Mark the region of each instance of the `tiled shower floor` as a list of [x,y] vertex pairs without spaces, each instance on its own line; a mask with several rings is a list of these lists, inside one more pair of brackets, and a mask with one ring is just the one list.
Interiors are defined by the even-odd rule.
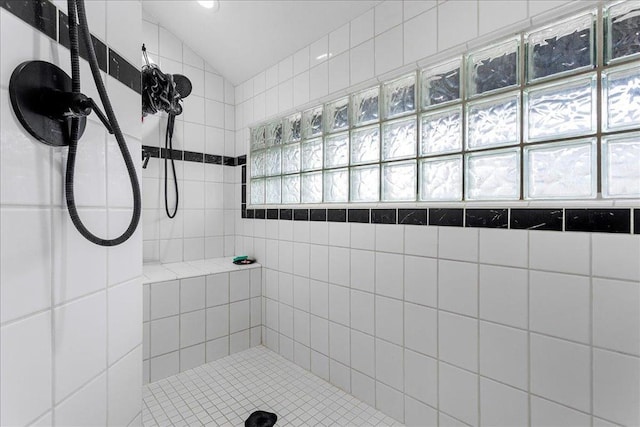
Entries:
[[398,422],[264,347],[259,346],[149,384],[143,388],[143,426],[195,426],[199,425],[216,426],[243,426],[246,418],[255,410],[264,410],[278,414],[277,426],[381,426],[400,425]]

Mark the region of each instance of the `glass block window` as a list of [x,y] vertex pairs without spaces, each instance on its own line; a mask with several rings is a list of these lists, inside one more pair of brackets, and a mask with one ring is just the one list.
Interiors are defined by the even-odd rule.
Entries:
[[249,202],[254,205],[341,203],[376,203],[593,199],[608,198],[640,198],[640,6],[637,1],[620,1],[590,10],[425,66],[417,70],[302,111],[261,123],[250,129]]
[[420,154],[425,155],[460,151],[462,147],[462,112],[460,107],[456,107],[450,110],[441,111],[434,113],[429,113],[421,115],[421,125]]
[[350,201],[355,202],[374,202],[379,200],[379,192],[380,176],[379,174],[380,166],[376,164],[377,165],[356,167],[351,168],[350,173]]
[[460,85],[461,57],[456,60],[435,66],[435,67],[423,69],[421,73],[422,105],[423,109],[434,107],[444,103],[455,101],[460,99]]
[[266,175],[269,176],[279,175],[281,172],[281,156],[282,150],[280,146],[278,146],[269,148],[266,152],[265,167]]
[[379,121],[379,87],[377,86],[357,93],[352,96],[352,100],[353,122],[354,126],[360,126]]
[[321,138],[316,138],[318,139],[314,139],[303,141],[302,146],[302,170],[304,171],[321,169],[323,162],[323,142]]
[[287,204],[296,204],[300,203],[300,177],[299,173],[294,175],[286,175],[282,177],[282,188],[281,193],[282,203]]
[[604,110],[604,126],[606,130],[626,129],[636,127],[640,124],[640,66],[635,65],[631,66],[615,67],[603,72]]
[[265,199],[265,203],[270,204],[277,204],[281,203],[281,176],[271,177],[266,179],[265,183],[266,189],[265,187],[266,194]]
[[416,150],[416,137],[417,131],[416,118],[413,116],[407,119],[402,119],[388,122],[383,124],[382,141],[382,160],[389,160],[398,159],[415,156]]
[[627,135],[613,136],[605,138],[602,144],[603,170],[603,188],[602,193],[604,198],[629,197],[640,198],[640,132]]
[[517,85],[519,81],[519,62],[518,58],[519,52],[519,39],[513,39],[499,44],[490,46],[481,50],[470,53],[467,57],[467,64],[468,82],[467,87],[469,96],[473,96],[500,89]]
[[596,185],[596,164],[595,139],[583,141],[555,144],[547,144],[525,147],[525,163],[527,170],[524,176],[527,182],[526,188],[526,198],[543,198],[547,199],[556,198],[570,199],[575,198],[591,198],[595,195]]
[[321,203],[322,201],[323,191],[322,193],[323,183],[322,172],[314,172],[310,173],[302,174],[302,203]]
[[383,84],[384,104],[384,117],[391,118],[414,112],[416,109],[416,76],[414,72],[412,74],[390,82]]
[[349,164],[349,134],[346,132],[325,137],[324,144],[324,156],[325,154],[324,167],[327,168],[346,166]]
[[398,162],[386,163],[382,165],[382,201],[414,201],[416,198],[416,161],[407,161],[405,162]]
[[467,165],[466,182],[466,200],[494,200],[503,199],[512,200],[518,198],[520,183],[520,155],[518,149],[511,149],[507,150],[491,151],[481,153],[467,154],[466,161]]
[[354,130],[351,133],[350,139],[351,145],[351,164],[358,164],[376,162],[380,159],[380,130],[378,125],[375,125]]
[[349,125],[349,98],[347,97],[342,99],[326,104],[325,108],[326,112],[325,116],[326,124],[325,128],[327,133],[330,133],[342,130],[348,129]]
[[526,41],[528,69],[527,74],[529,81],[561,73],[565,73],[584,68],[592,68],[594,64],[594,31],[593,26],[595,18],[593,13],[588,13],[572,19],[552,24],[543,28],[529,33],[525,35]]
[[605,31],[606,55],[607,63],[618,59],[640,54],[640,39],[638,36],[638,28],[640,28],[640,4],[633,1],[616,3],[605,9],[604,13],[605,17]]
[[419,196],[421,201],[458,201],[462,199],[462,156],[457,155],[455,156],[441,157],[420,160],[420,174],[422,178],[420,182]]
[[506,97],[502,97],[480,102],[475,102],[467,104],[467,148],[471,150],[475,149],[516,144],[520,138],[519,129],[519,102],[518,95],[511,95]]
[[526,89],[525,98],[527,118],[526,122],[527,138],[530,141],[568,136],[589,134],[595,131],[596,121],[595,82],[595,75],[584,78],[555,84],[548,86],[544,85],[534,88]]
[[349,178],[349,172],[347,168],[342,169],[337,169],[326,171],[324,173],[324,201],[329,202],[348,202]]
[[300,141],[302,134],[302,113],[296,113],[284,119],[284,143],[296,142]]

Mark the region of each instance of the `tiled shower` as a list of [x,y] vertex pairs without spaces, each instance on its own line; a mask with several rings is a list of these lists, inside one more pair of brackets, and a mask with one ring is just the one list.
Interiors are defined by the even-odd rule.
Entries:
[[[241,425],[254,409],[276,412],[279,425],[639,426],[640,422],[640,170],[637,55],[611,60],[632,88],[623,126],[595,121],[585,133],[560,137],[565,144],[595,141],[589,181],[594,196],[535,198],[524,159],[519,164],[515,198],[471,200],[465,167],[475,153],[465,145],[436,159],[461,159],[459,195],[433,200],[421,188],[422,162],[433,158],[420,151],[420,133],[432,111],[422,104],[426,71],[517,36],[519,71],[528,67],[523,40],[532,31],[590,12],[596,29],[591,46],[605,46],[611,34],[609,11],[629,7],[632,27],[638,8],[634,2],[543,0],[386,0],[326,31],[320,38],[272,60],[244,82],[222,72],[153,13],[158,10],[144,1],[87,1],[87,11],[102,74],[135,161],[143,193],[141,222],[131,240],[107,249],[87,242],[74,229],[65,206],[64,182],[66,150],[40,144],[23,130],[9,102],[9,80],[14,68],[24,60],[46,59],[70,74],[66,1],[0,1],[0,220],[0,425]],[[302,119],[297,140],[286,133],[289,118],[344,99],[380,87],[380,118],[363,126],[382,130],[386,123],[416,117],[416,155],[352,162],[351,153],[333,168],[325,156],[318,167],[255,173],[255,157],[279,146],[266,130],[272,123],[282,123],[282,151],[308,141]],[[131,190],[112,135],[91,114],[79,151],[76,196],[81,216],[91,229],[115,237],[131,216]],[[165,72],[188,75],[194,87],[176,121],[173,152],[164,151],[165,113],[140,119],[140,47],[144,42],[151,60]],[[416,165],[409,202],[383,192],[393,180],[380,178],[375,200],[355,201],[352,170],[376,166],[381,172],[398,160]],[[385,117],[385,85],[409,74],[415,79],[414,110],[408,115]],[[175,158],[180,198],[178,217],[169,220],[164,213],[164,157]],[[601,97],[610,58],[593,49],[593,98]],[[299,177],[299,187],[278,186],[278,194],[256,196],[261,184]],[[527,129],[518,128],[518,141],[507,147],[492,144],[489,149],[527,151]],[[86,60],[81,61],[83,91],[97,99]],[[320,176],[318,193],[307,200],[304,174]],[[518,76],[517,109],[527,106],[525,73]],[[604,151],[606,138],[623,139],[627,151]],[[234,255],[249,255],[258,261],[249,267],[230,264]],[[593,102],[593,118],[616,107]],[[626,169],[613,170],[612,154],[619,153]],[[345,129],[349,145],[360,127],[352,123]],[[460,112],[474,104],[461,94]],[[151,156],[144,170],[139,157],[141,150]],[[327,182],[340,183],[334,192],[322,191]],[[571,176],[563,169],[555,179],[565,183]],[[550,82],[573,79],[571,70]],[[493,100],[511,92],[504,90],[488,97]],[[255,136],[260,128],[266,129],[262,142]],[[320,146],[335,134],[320,135]],[[466,139],[466,122],[459,129]]]

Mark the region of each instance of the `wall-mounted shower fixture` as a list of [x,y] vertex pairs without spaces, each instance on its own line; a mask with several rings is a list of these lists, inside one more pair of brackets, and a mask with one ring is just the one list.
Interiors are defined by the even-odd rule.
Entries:
[[[53,64],[42,61],[28,61],[19,65],[12,74],[9,86],[11,103],[18,120],[29,133],[41,142],[54,146],[69,146],[65,182],[66,203],[73,223],[78,231],[89,241],[102,246],[115,246],[129,239],[136,229],[139,222],[141,211],[141,197],[139,183],[133,163],[101,77],[99,67],[87,22],[84,0],[68,0],[69,32],[72,74],[71,78],[62,70]],[[133,212],[129,226],[121,235],[113,239],[104,239],[93,234],[85,227],[80,218],[76,207],[74,193],[74,173],[78,142],[84,131],[87,117],[93,110],[110,133],[114,134],[128,171],[133,195]],[[91,72],[106,114],[102,113],[94,101],[81,93],[79,51],[79,32],[82,38],[88,53]]]
[[[179,200],[178,184],[173,155],[173,136],[175,117],[183,112],[181,101],[191,94],[192,88],[191,82],[186,76],[178,74],[164,74],[158,66],[149,61],[145,45],[143,43],[142,50],[146,64],[142,67],[142,111],[143,117],[150,114],[155,114],[160,111],[165,111],[168,115],[165,135],[164,164],[164,188],[165,210],[169,218],[174,218],[177,213]],[[169,209],[167,183],[168,159],[171,160],[175,193],[175,206],[172,214]]]

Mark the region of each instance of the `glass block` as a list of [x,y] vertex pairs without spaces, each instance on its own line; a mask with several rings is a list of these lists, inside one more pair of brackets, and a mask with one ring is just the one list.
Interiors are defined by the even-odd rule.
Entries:
[[460,75],[461,59],[459,58],[453,61],[433,67],[422,70],[421,75],[422,99],[422,108],[427,108],[460,99]]
[[350,140],[351,144],[351,164],[359,164],[379,161],[380,154],[380,132],[378,124],[373,126],[366,127],[352,131]]
[[525,120],[525,134],[528,141],[532,141],[567,136],[588,134],[595,131],[596,119],[595,74],[593,76],[540,88],[525,90],[525,101],[524,106],[527,116]]
[[269,148],[266,152],[265,171],[266,176],[270,176],[279,175],[281,172],[281,147],[278,146]]
[[349,173],[347,168],[342,169],[330,170],[324,172],[324,202],[348,202],[349,178]]
[[266,178],[266,204],[281,204],[281,176]]
[[302,149],[302,170],[305,171],[318,169],[322,169],[323,157],[323,143],[321,138],[303,141],[301,145]]
[[511,39],[501,43],[469,54],[467,59],[468,91],[470,96],[476,95],[498,89],[517,85],[519,82],[518,63],[519,39]]
[[293,144],[289,144],[282,147],[282,174],[299,172],[301,167],[301,160],[300,145],[298,142]]
[[457,107],[451,110],[437,113],[425,114],[421,115],[421,130],[420,155],[424,155],[460,151],[462,148],[462,111],[461,107]]
[[266,146],[280,145],[283,141],[283,128],[282,121],[278,120],[267,124],[266,133]]
[[284,118],[284,143],[295,142],[300,141],[302,134],[302,115],[300,112]]
[[282,203],[287,204],[296,204],[300,203],[300,175],[297,174],[293,175],[282,176],[282,180],[281,192],[282,196]]
[[603,72],[603,83],[605,104],[605,108],[603,112],[604,118],[604,126],[605,130],[625,129],[635,127],[640,127],[640,67],[635,66],[631,67],[623,67]]
[[525,161],[525,199],[545,199],[562,198],[566,199],[595,197],[596,191],[596,164],[595,139],[590,140],[564,144],[555,143],[524,147]]
[[324,152],[325,159],[324,166],[326,168],[344,166],[348,165],[349,159],[349,134],[345,132],[339,134],[333,135],[325,138],[324,145],[325,143]]
[[631,1],[619,3],[611,6],[605,10],[606,22],[606,32],[605,36],[606,52],[607,61],[609,62],[614,59],[626,57],[640,53],[640,39],[638,30],[640,27],[640,3]]
[[415,102],[416,96],[416,76],[414,72],[412,74],[384,84],[383,86],[384,102],[384,110],[386,118],[391,118],[416,111],[416,106]]
[[252,179],[251,182],[251,204],[258,205],[264,204],[265,200],[265,179]]
[[383,123],[382,152],[382,159],[387,160],[398,159],[416,156],[416,117]]
[[311,173],[302,174],[302,203],[322,203],[323,190],[322,192],[323,187],[322,183],[323,179],[323,175],[322,172],[315,172]]
[[379,200],[380,170],[379,165],[374,165],[370,166],[366,166],[354,167],[350,169],[350,198],[352,202],[375,202]]
[[510,149],[508,150],[500,150],[466,155],[466,200],[474,200],[518,199],[520,186],[520,162],[518,149]]
[[527,75],[528,81],[593,66],[594,62],[593,35],[593,28],[594,16],[590,13],[575,18],[557,23],[525,35],[527,50],[527,62],[528,66]]
[[308,138],[318,136],[322,134],[323,114],[323,106],[319,106],[314,108],[307,110],[303,112],[302,133],[303,138]]
[[251,149],[257,149],[264,148],[266,144],[266,126],[260,126],[252,129],[251,140]]
[[[602,147],[603,164],[602,168],[603,184],[602,195],[607,198],[616,197],[640,197],[640,133],[634,133],[621,136],[603,138]],[[637,223],[636,227],[640,227]]]
[[442,157],[432,159],[424,159],[420,160],[420,172],[419,195],[421,201],[452,201],[461,200],[462,196],[462,155]]
[[324,116],[326,121],[326,125],[325,129],[327,133],[331,133],[349,128],[349,98],[346,97],[333,102],[325,104]]
[[379,119],[379,86],[371,88],[352,95],[352,100],[353,122],[354,126],[358,126],[374,122]]
[[397,162],[387,163],[382,165],[382,201],[416,201],[416,161],[406,161],[404,162]]
[[265,150],[256,151],[251,153],[251,177],[257,177],[264,176],[265,172],[265,162],[266,154]]
[[518,143],[520,138],[519,123],[519,95],[516,94],[475,103],[469,103],[467,107],[467,139],[466,143],[468,149],[476,149],[497,146],[501,146]]

